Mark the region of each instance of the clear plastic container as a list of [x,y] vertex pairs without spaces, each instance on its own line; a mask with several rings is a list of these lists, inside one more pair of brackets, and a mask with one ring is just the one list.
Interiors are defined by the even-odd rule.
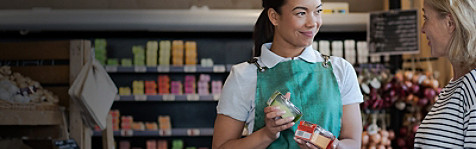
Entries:
[[281,109],[286,111],[286,113],[285,114],[281,116],[281,118],[294,117],[294,120],[292,121],[296,122],[302,117],[302,113],[301,112],[290,100],[290,99],[285,98],[285,96],[281,93],[278,91],[276,91],[268,100],[267,105],[270,106],[279,106],[280,108]]

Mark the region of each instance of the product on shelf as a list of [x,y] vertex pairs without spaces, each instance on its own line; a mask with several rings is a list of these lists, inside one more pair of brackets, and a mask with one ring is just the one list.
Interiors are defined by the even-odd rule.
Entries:
[[212,81],[212,94],[221,94],[222,86],[222,81]]
[[355,40],[346,40],[344,41],[345,53],[345,59],[350,63],[353,65],[356,63],[355,45]]
[[332,56],[341,57],[343,58],[343,42],[341,41],[332,41]]
[[166,115],[159,115],[158,119],[159,125],[159,129],[164,130],[171,130],[172,126],[171,125],[170,116]]
[[331,54],[330,51],[330,42],[327,40],[319,40],[319,51],[320,53],[325,55],[329,55]]
[[145,94],[148,95],[156,95],[157,93],[157,85],[155,81],[145,81]]
[[147,66],[157,66],[157,62],[158,62],[157,60],[158,56],[157,58],[158,46],[158,42],[156,41],[148,41],[146,47],[146,57],[147,55],[146,62]]
[[112,66],[118,66],[119,64],[119,60],[116,58],[108,58],[107,61],[107,65]]
[[41,86],[39,82],[33,80],[28,77],[25,77],[19,73],[12,73],[12,72],[9,66],[2,66],[0,69],[0,100],[4,100],[9,102],[18,103],[26,103],[49,104],[58,104],[59,100],[58,97],[51,92],[45,89]]
[[184,147],[184,142],[181,140],[173,140],[172,143],[172,149],[183,149]]
[[367,44],[367,42],[365,41],[358,41],[357,44],[358,57],[358,61],[361,65],[362,64],[368,63],[369,50]]
[[140,131],[144,131],[145,130],[145,126],[143,122],[132,122],[132,130]]
[[120,114],[119,110],[112,110],[108,113],[111,115],[112,119],[113,131],[118,131],[119,129],[120,124],[119,117],[120,119]]
[[137,66],[145,66],[145,51],[143,46],[137,45],[132,47],[132,52],[134,56],[134,65]]
[[201,74],[199,77],[198,86],[198,94],[203,95],[205,95],[210,94],[209,89],[210,75],[205,74]]
[[144,81],[139,81],[135,80],[134,82],[133,80],[133,94],[136,95],[144,95]]
[[313,49],[318,50],[319,46],[318,48],[318,42],[317,41],[313,41],[312,46]]
[[160,41],[160,45],[159,58],[159,64],[162,65],[170,65],[171,49],[171,42],[168,40],[163,40],[165,41]]
[[146,143],[146,149],[157,149],[158,147],[157,148],[157,144],[156,140],[147,140]]
[[202,58],[201,61],[201,66],[204,67],[212,67],[214,64],[212,59],[210,58]]
[[103,65],[107,64],[106,63],[107,55],[106,47],[107,45],[106,39],[95,39],[94,46],[95,58]]
[[126,95],[131,95],[131,91],[130,87],[120,87],[119,90],[119,95],[128,96]]
[[170,92],[170,80],[169,76],[165,75],[159,75],[158,78],[158,93],[161,94],[169,94]]
[[158,140],[157,143],[157,149],[168,149],[168,144],[166,140]]
[[185,76],[184,89],[184,93],[187,94],[194,94],[195,92],[196,84],[196,80],[194,75],[187,75]]
[[197,46],[195,41],[186,41],[185,44],[185,64],[190,65],[196,65],[197,63]]
[[335,139],[336,139],[334,135],[330,132],[315,124],[305,121],[300,121],[300,123],[296,132],[295,135],[298,138],[300,138],[318,147],[323,149],[331,147]]
[[124,140],[120,141],[119,145],[119,149],[130,149],[131,148],[130,141],[127,141]]
[[183,93],[182,88],[182,82],[180,81],[171,81],[171,93],[174,94],[179,95]]
[[125,58],[121,59],[121,66],[129,67],[133,65],[132,62],[132,60],[128,58]]
[[158,126],[156,122],[147,122],[145,123],[146,129],[147,130],[158,130]]
[[172,43],[172,64],[175,66],[182,66],[184,63],[184,44],[182,40],[174,40]]
[[132,129],[133,117],[131,116],[124,115],[126,116],[121,116],[121,129],[124,130],[130,130]]

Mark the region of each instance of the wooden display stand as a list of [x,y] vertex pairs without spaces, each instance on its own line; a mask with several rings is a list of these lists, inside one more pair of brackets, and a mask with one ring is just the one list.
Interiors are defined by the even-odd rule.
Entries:
[[[91,55],[91,42],[87,40],[69,40],[67,41],[27,42],[16,42],[0,43],[0,59],[7,61],[29,61],[48,60],[69,61],[70,64],[41,66],[12,66],[12,71],[21,73],[22,75],[27,76],[45,86],[44,88],[51,91],[60,98],[59,105],[47,108],[41,107],[34,107],[42,105],[35,105],[27,106],[29,110],[21,109],[27,107],[22,107],[18,110],[19,105],[10,105],[6,103],[0,103],[0,137],[23,137],[36,138],[41,137],[53,139],[74,139],[82,149],[87,149],[91,148],[91,140],[92,132],[91,128],[85,126],[82,120],[80,108],[76,103],[71,100],[68,94],[69,85],[71,85],[81,68],[89,59]],[[69,126],[66,123],[65,110],[61,110],[60,106],[69,113]],[[50,83],[54,87],[47,87]],[[111,145],[106,148],[112,148]],[[69,127],[69,135],[67,129]]]

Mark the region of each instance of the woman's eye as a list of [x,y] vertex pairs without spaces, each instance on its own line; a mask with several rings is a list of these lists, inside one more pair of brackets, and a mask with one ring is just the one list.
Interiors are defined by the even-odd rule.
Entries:
[[305,15],[305,12],[298,12],[297,15]]
[[318,12],[317,13],[319,14],[324,10],[320,9],[316,11]]

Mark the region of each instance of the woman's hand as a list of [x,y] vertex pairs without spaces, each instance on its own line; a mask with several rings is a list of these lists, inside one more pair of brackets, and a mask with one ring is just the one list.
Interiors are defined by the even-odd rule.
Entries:
[[[294,125],[294,121],[293,123],[294,117],[289,117],[284,119],[280,118],[281,116],[285,114],[285,111],[280,109],[278,106],[271,106],[269,107],[265,107],[264,109],[266,126],[264,127],[265,133],[266,131],[267,136],[274,140],[278,138],[280,134],[280,130],[281,131],[288,129]],[[290,96],[290,93],[288,93],[285,96],[288,100]]]
[[301,149],[319,149],[318,147],[308,142],[296,137],[294,137],[294,139]]
[[[296,137],[294,137],[294,139],[301,149],[318,149],[320,148],[308,142],[303,140]],[[339,142],[340,141],[336,138],[332,144],[331,149],[337,149],[337,147]]]

